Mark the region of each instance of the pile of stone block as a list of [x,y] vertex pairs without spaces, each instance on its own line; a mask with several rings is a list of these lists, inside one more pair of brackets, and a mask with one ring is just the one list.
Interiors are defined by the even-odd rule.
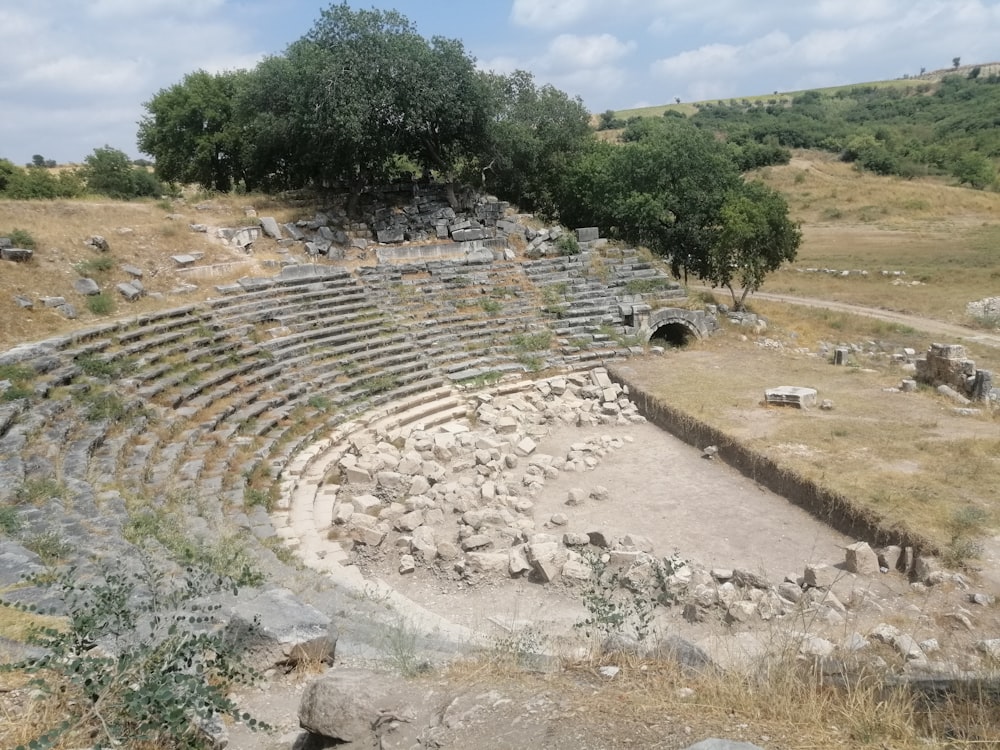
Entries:
[[932,343],[924,357],[916,361],[916,381],[937,387],[945,386],[970,401],[984,401],[997,398],[997,390],[993,387],[992,372],[977,369],[974,361],[968,358],[965,347],[961,345]]

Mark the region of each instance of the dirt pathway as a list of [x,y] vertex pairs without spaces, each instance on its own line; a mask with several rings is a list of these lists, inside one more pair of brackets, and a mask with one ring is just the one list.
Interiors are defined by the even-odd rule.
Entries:
[[[764,301],[818,308],[874,318],[911,327],[934,335],[992,347],[1000,348],[1000,335],[995,334],[928,318],[886,310],[827,300],[761,292],[756,292],[749,298]],[[709,286],[691,285],[691,289],[702,291],[713,291]]]

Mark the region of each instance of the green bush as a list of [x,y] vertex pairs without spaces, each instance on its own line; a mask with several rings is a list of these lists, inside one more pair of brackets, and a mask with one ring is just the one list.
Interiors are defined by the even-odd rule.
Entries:
[[81,579],[73,569],[60,574],[55,584],[67,609],[66,628],[39,630],[32,640],[45,654],[8,667],[38,676],[32,684],[43,699],[50,698],[59,711],[43,711],[37,716],[53,718],[40,736],[16,750],[30,750],[80,744],[80,736],[92,747],[154,747],[172,750],[196,750],[213,746],[203,729],[222,714],[246,722],[252,729],[267,728],[239,709],[227,695],[232,685],[253,682],[258,676],[242,661],[241,640],[214,625],[220,605],[203,604],[207,596],[223,588],[235,590],[233,583],[191,568],[181,575],[159,569],[148,560],[138,575],[106,567],[96,578]]
[[488,298],[484,298],[480,300],[479,304],[483,311],[489,315],[494,316],[502,310],[502,304],[496,300]]
[[101,256],[90,259],[78,263],[73,266],[74,270],[82,277],[90,277],[107,273],[114,269],[115,265],[114,259],[108,256]]
[[0,533],[9,536],[14,536],[19,532],[23,524],[17,510],[14,506],[4,504],[0,506]]
[[0,393],[0,401],[9,402],[30,397],[34,394],[29,382],[36,376],[34,370],[20,365],[6,365],[0,367],[0,381],[7,381],[11,384]]
[[35,249],[37,243],[33,236],[26,230],[15,228],[6,235],[12,241],[13,246],[28,249]]
[[145,168],[134,166],[125,153],[106,145],[96,149],[85,158],[85,164],[81,171],[89,191],[117,199],[129,199],[139,197],[157,197],[165,193],[165,188],[155,176]]
[[564,233],[557,239],[555,244],[561,256],[565,256],[578,255],[581,251],[579,244],[575,236],[570,233]]
[[103,292],[96,295],[86,297],[86,305],[89,311],[95,315],[108,315],[113,313],[115,309],[114,300],[108,293]]
[[111,423],[121,423],[146,414],[146,410],[133,403],[131,405],[115,392],[97,389],[83,392],[76,396],[77,400],[85,406],[85,418],[89,421],[107,421]]
[[517,334],[512,337],[511,342],[512,346],[519,351],[524,352],[529,352],[546,350],[551,346],[552,332],[547,330],[532,334]]
[[82,182],[75,172],[67,171],[55,176],[47,170],[34,168],[25,170],[15,168],[13,172],[6,175],[2,181],[4,185],[2,192],[3,197],[10,199],[21,200],[49,199],[78,197],[83,191]]
[[94,355],[82,355],[75,361],[84,374],[93,377],[97,377],[109,379],[118,377],[125,370],[131,365],[127,360],[119,360],[111,361],[103,359]]
[[66,490],[65,485],[50,477],[26,479],[14,492],[15,503],[22,505],[37,505],[48,500],[61,498],[65,496]]
[[22,540],[23,546],[38,555],[46,566],[52,566],[66,560],[73,550],[73,546],[56,532],[50,531],[32,535]]

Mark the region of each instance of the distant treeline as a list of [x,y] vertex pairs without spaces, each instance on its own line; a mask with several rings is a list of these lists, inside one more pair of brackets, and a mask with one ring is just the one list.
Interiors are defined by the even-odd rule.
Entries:
[[951,75],[936,84],[920,83],[904,87],[857,86],[828,95],[815,91],[804,92],[789,101],[779,97],[769,100],[731,100],[714,104],[698,104],[699,110],[689,119],[699,127],[722,133],[736,144],[752,143],[789,148],[814,148],[839,153],[843,158],[875,173],[908,177],[931,174],[950,175],[977,189],[996,185],[996,161],[1000,156],[1000,79],[995,75],[982,77],[974,66],[967,75]]

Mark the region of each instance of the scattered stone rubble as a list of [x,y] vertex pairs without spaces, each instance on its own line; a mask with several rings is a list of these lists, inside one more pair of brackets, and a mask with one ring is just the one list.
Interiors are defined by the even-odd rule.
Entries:
[[970,317],[979,321],[996,323],[1000,321],[1000,297],[988,297],[981,300],[968,303],[966,307],[966,314]]
[[[843,561],[806,563],[802,572],[775,582],[750,569],[710,570],[675,556],[658,555],[651,540],[636,533],[616,537],[601,527],[574,529],[573,508],[592,503],[616,504],[613,491],[581,482],[566,493],[565,511],[537,517],[533,501],[546,481],[567,472],[587,472],[630,442],[626,427],[644,420],[622,390],[601,369],[538,381],[530,386],[479,393],[469,422],[450,422],[431,429],[407,428],[376,433],[358,432],[327,478],[322,492],[333,495],[330,534],[363,569],[395,570],[400,576],[422,573],[475,583],[513,578],[579,588],[594,580],[598,564],[614,572],[625,588],[650,601],[671,602],[688,623],[713,623],[740,632],[765,624],[785,630],[805,658],[855,655],[876,643],[888,644],[911,673],[953,675],[982,667],[994,654],[988,641],[971,643],[959,654],[930,638],[916,638],[920,620],[897,619],[895,633],[881,625],[896,590],[928,591],[932,587],[961,593],[963,603],[946,614],[960,627],[972,629],[975,616],[968,606],[991,606],[989,594],[971,591],[966,577],[943,570],[935,559],[895,546],[875,550],[862,540],[846,547]],[[610,434],[573,445],[565,456],[542,455],[537,448],[553,423],[621,428]],[[873,649],[872,662],[885,668],[886,660]],[[710,647],[705,645],[708,661],[717,663]],[[875,622],[874,629],[858,623]]]
[[[335,493],[331,534],[363,561],[390,556],[396,559],[400,575],[431,566],[469,578],[485,575],[524,576],[544,583],[565,577],[584,581],[591,573],[581,550],[588,547],[638,549],[649,545],[637,537],[620,543],[597,529],[582,533],[566,532],[566,513],[536,520],[532,501],[547,480],[566,472],[586,472],[595,468],[602,459],[625,446],[629,438],[607,435],[574,444],[565,456],[539,453],[538,444],[553,422],[581,426],[636,424],[644,420],[621,386],[611,381],[603,367],[588,372],[538,381],[527,391],[479,393],[472,424],[451,422],[431,430],[415,429],[404,434],[357,435],[339,462],[324,492]],[[572,490],[566,500],[567,508],[590,502],[613,502],[606,487]]]
[[[517,237],[526,257],[533,258],[558,255],[560,251],[555,243],[565,232],[561,227],[535,229],[530,214],[510,214],[510,204],[488,195],[465,195],[458,210],[451,205],[444,186],[422,186],[408,202],[392,206],[383,205],[370,211],[359,220],[350,218],[343,208],[329,208],[316,213],[312,218],[280,224],[272,217],[259,217],[259,226],[217,229],[217,236],[232,246],[249,252],[260,237],[265,236],[277,242],[286,253],[297,248],[310,257],[323,256],[333,259],[344,259],[348,252],[360,253],[363,259],[369,250],[374,250],[381,261],[408,259],[416,257],[444,257],[455,252],[504,253],[512,259],[511,238]],[[586,228],[577,232],[580,242],[598,243],[597,228]],[[403,243],[418,245],[418,251],[411,248],[400,258]],[[192,231],[205,232],[209,228],[203,224],[190,224]]]

